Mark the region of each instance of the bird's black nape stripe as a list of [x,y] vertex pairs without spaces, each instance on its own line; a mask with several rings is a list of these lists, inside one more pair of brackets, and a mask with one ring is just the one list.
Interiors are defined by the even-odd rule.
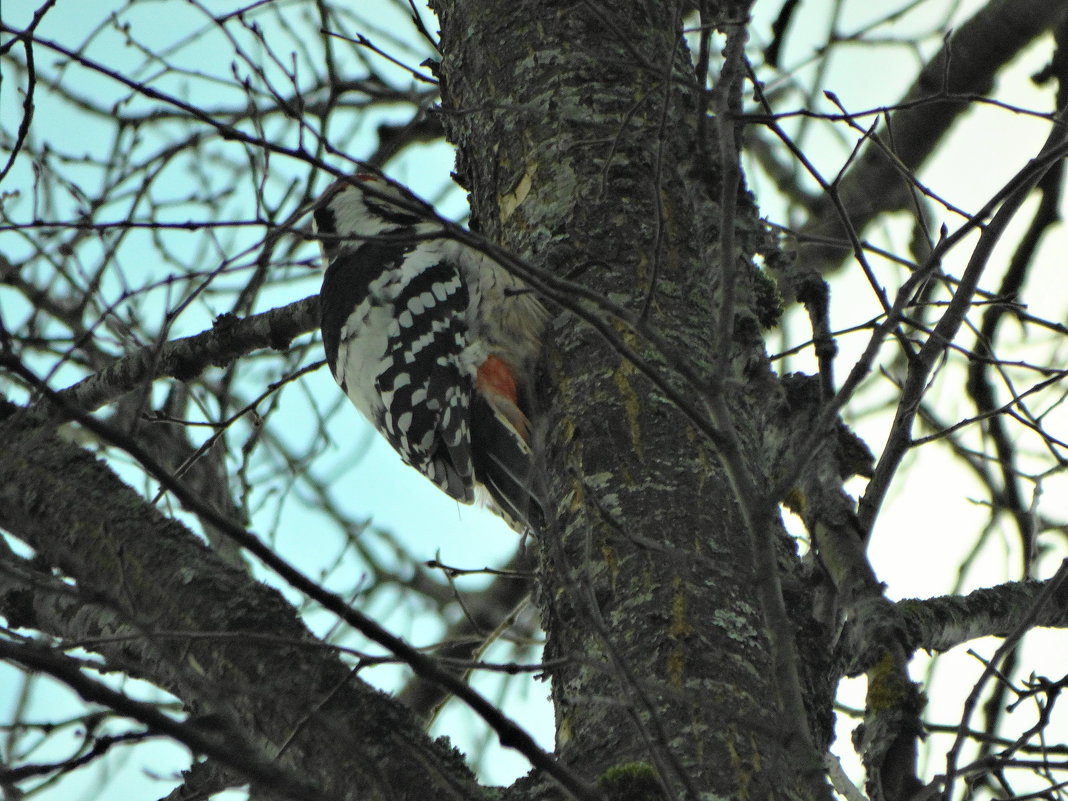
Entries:
[[421,217],[384,200],[373,197],[368,192],[364,196],[367,207],[376,216],[395,226],[402,227],[412,226],[427,221],[427,217]]
[[320,235],[324,252],[328,259],[333,259],[339,250],[338,246],[335,213],[330,209],[328,204],[324,204],[315,209],[313,216],[317,233]]
[[403,262],[406,255],[412,248],[411,243],[367,241],[350,251],[344,252],[332,259],[325,273],[320,298],[320,320],[326,358],[333,375],[337,375],[337,359],[340,342],[341,330],[354,310],[367,297],[369,285],[385,271],[396,270]]

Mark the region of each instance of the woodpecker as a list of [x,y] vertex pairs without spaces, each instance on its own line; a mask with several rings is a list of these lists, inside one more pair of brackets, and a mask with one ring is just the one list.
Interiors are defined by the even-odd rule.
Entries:
[[516,528],[539,528],[543,519],[542,506],[534,486],[529,418],[530,375],[538,355],[548,312],[526,285],[490,257],[452,237],[429,205],[402,187],[378,175],[363,173],[335,182],[315,205],[314,222],[327,266],[320,296],[321,327],[326,359],[334,378],[351,401],[408,463],[454,499],[467,504],[482,498]]

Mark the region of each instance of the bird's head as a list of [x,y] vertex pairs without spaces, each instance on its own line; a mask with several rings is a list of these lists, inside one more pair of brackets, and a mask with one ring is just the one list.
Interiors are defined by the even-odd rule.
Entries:
[[433,225],[436,218],[433,208],[403,187],[371,172],[358,174],[341,179],[329,187],[317,203],[313,216],[315,227],[327,259],[331,259],[340,252],[357,247],[364,241],[376,239],[387,239],[404,231],[408,236],[416,226],[429,224]]

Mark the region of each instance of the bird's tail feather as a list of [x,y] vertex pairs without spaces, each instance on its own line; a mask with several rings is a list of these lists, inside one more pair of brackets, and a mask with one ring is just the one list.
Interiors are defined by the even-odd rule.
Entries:
[[544,522],[544,507],[540,493],[536,488],[533,454],[525,438],[526,430],[521,433],[505,413],[491,405],[486,399],[476,393],[475,403],[485,407],[471,409],[472,460],[476,480],[485,487],[498,511],[515,525],[539,531]]

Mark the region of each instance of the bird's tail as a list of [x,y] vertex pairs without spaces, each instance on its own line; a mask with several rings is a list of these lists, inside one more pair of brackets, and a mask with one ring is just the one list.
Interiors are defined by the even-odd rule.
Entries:
[[529,421],[519,406],[517,381],[510,367],[499,358],[491,355],[478,369],[476,380],[478,392],[474,393],[475,404],[471,411],[472,464],[477,481],[485,487],[498,510],[515,526],[540,530],[544,522],[544,508],[540,493],[536,488],[533,453],[529,443]]

